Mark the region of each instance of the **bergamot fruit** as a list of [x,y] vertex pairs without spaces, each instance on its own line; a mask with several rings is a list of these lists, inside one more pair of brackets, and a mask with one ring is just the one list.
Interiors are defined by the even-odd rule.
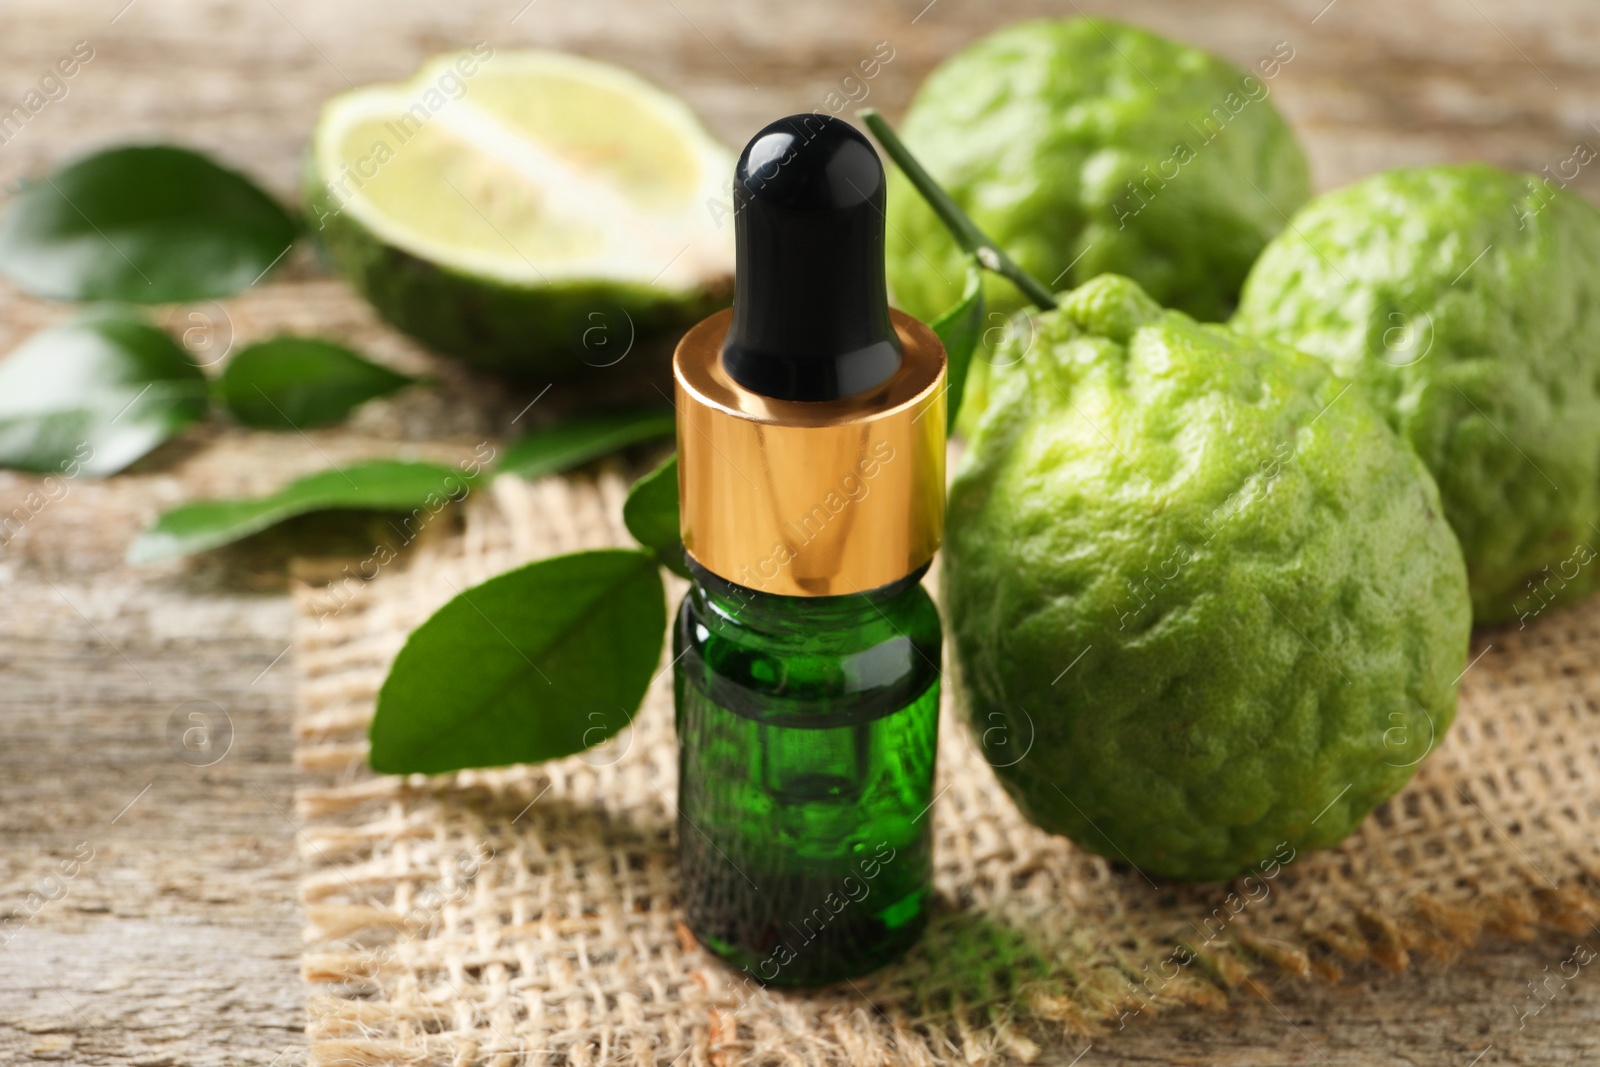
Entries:
[[1193,880],[1226,879],[1265,861],[1336,843],[1405,782],[1453,721],[1456,683],[1465,661],[1470,619],[1463,560],[1427,471],[1363,396],[1312,357],[1164,310],[1126,278],[1105,275],[1066,295],[1058,311],[1024,314],[996,371],[995,391],[951,488],[941,586],[958,669],[957,692],[970,726],[1008,792],[1037,825],[1148,873]]
[[1524,620],[1593,591],[1600,579],[1595,550],[1600,544],[1600,210],[1547,180],[1476,164],[1399,170],[1380,174],[1317,199],[1267,248],[1246,283],[1235,325],[1323,357],[1337,373],[1357,382],[1421,456],[1439,484],[1446,516],[1458,535],[1467,561],[1475,616],[1481,622]]
[[[1102,19],[1077,18],[1016,23],[976,42],[942,63],[920,88],[899,132],[920,161],[989,236],[1030,274],[1064,288],[1113,270],[1133,278],[1162,303],[1210,321],[1228,316],[1251,262],[1310,192],[1305,158],[1271,100],[1271,80],[1294,55],[1284,44],[1246,73],[1215,56],[1130,26]],[[964,276],[960,253],[942,225],[898,172],[889,195],[888,268],[897,303],[928,321],[958,300]],[[1009,283],[993,278],[985,291],[989,307],[1006,312],[1022,305]]]
[[308,222],[350,280],[388,321],[440,350],[506,376],[541,381],[630,372],[640,360],[616,368],[635,342],[692,322],[729,301],[733,260],[733,229],[724,216],[733,157],[679,100],[625,70],[587,59],[552,52],[496,50],[482,44],[472,52],[436,57],[405,84],[369,86],[340,95],[325,105],[314,136],[307,177]]

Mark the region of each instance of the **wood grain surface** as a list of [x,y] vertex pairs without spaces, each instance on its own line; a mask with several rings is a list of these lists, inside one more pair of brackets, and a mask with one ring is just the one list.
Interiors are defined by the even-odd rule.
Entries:
[[[504,433],[529,396],[468,376],[397,336],[302,250],[283,272],[233,300],[170,312],[175,325],[214,329],[213,351],[288,329],[342,337],[398,368],[436,373],[441,384],[369,406],[349,426],[296,437],[212,426],[194,430],[113,480],[74,482],[0,546],[0,1063],[195,1064],[302,1062],[303,988],[298,977],[300,846],[293,819],[287,581],[291,552],[339,553],[348,537],[313,526],[190,561],[134,571],[120,561],[132,534],[164,507],[197,496],[258,491],[343,458],[397,454],[451,458]],[[95,50],[62,99],[52,101],[0,147],[0,185],[99,145],[148,138],[203,146],[289,197],[320,101],[349,85],[404,76],[430,53],[475,41],[568,49],[626,64],[685,95],[731,145],[776,115],[819,106],[879,40],[895,49],[867,100],[896,117],[932,64],[985,30],[1023,16],[1091,12],[1120,16],[1249,63],[1286,40],[1296,56],[1273,84],[1274,97],[1300,134],[1322,189],[1398,164],[1477,158],[1536,171],[1569,158],[1578,142],[1600,146],[1600,10],[1589,0],[1351,0],[1077,3],[828,0],[448,0],[6,0],[0,11],[0,111],[7,110],[80,40]],[[1063,1037],[1041,1063],[1566,1065],[1600,1059],[1600,976],[1587,970],[1532,1001],[1528,983],[1543,983],[1573,951],[1568,939],[1488,943],[1451,964],[1424,961],[1404,975],[1362,970],[1339,986],[1283,981],[1241,996],[1230,1010],[1131,1019],[1125,1029],[1089,1038]],[[69,311],[0,286],[0,353]],[[179,760],[169,736],[207,720],[227,754],[206,768]],[[0,514],[24,504],[36,481],[0,471]],[[1594,197],[1600,168],[1585,168],[1574,184]],[[571,402],[557,393],[538,405],[543,418]]]

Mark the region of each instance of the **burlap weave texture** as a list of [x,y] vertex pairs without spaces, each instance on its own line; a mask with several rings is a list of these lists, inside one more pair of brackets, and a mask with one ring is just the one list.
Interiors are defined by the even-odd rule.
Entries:
[[365,729],[382,677],[408,632],[458,591],[528,560],[585,547],[629,544],[619,518],[627,481],[614,472],[530,484],[504,477],[468,501],[464,529],[432,537],[399,569],[332,599],[309,572],[297,591],[298,758],[308,782],[297,800],[309,872],[303,883],[314,1064],[959,1064],[1032,1059],[1053,1034],[1088,1034],[1176,1004],[1217,1005],[1265,971],[1333,981],[1362,960],[1399,970],[1417,952],[1449,957],[1488,933],[1525,937],[1545,928],[1590,935],[1600,905],[1600,601],[1475,637],[1457,724],[1407,787],[1340,847],[1280,868],[1266,856],[1255,877],[1226,886],[1188,887],[1153,881],[1036,829],[1015,811],[959,722],[943,721],[935,821],[938,904],[928,935],[906,959],[856,982],[812,993],[764,991],[698,948],[679,922],[674,855],[676,763],[667,662],[631,732],[605,748],[552,764],[410,779],[374,775],[364,767]]

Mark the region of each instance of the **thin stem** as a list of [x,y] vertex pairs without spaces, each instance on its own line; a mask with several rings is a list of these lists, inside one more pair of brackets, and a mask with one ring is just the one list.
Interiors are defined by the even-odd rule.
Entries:
[[1006,278],[1038,307],[1047,310],[1057,307],[1055,298],[1048,288],[1009,258],[966,214],[919,163],[893,130],[875,109],[867,108],[857,113],[880,143],[947,228],[963,251],[974,256],[983,267]]

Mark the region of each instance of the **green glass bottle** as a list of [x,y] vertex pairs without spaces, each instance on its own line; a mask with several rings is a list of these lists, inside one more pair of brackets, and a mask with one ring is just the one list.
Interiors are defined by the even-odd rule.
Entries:
[[696,567],[696,583],[682,602],[674,631],[678,736],[681,744],[679,810],[681,872],[687,921],[704,944],[766,984],[814,985],[867,972],[894,957],[915,941],[925,921],[932,862],[931,818],[940,685],[941,630],[935,607],[915,574],[874,592],[815,598],[774,596],[731,585]]
[[820,985],[872,971],[912,945],[925,923],[931,888],[931,825],[940,685],[941,628],[935,607],[920,582],[942,538],[946,408],[945,352],[931,329],[888,307],[883,268],[885,175],[869,142],[842,120],[804,114],[779,121],[759,132],[740,157],[733,184],[737,266],[734,306],[699,323],[681,341],[673,358],[678,422],[680,528],[693,580],[674,627],[676,722],[680,746],[679,851],[684,913],[700,942],[762,983]]

